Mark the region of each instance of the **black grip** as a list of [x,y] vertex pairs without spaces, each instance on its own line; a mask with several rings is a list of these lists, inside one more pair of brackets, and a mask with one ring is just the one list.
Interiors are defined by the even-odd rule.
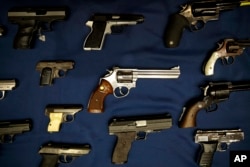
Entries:
[[29,49],[33,48],[35,38],[34,37],[37,32],[37,31],[39,28],[39,26],[36,20],[29,20],[27,21],[26,21],[19,23],[19,26],[18,31],[15,37],[13,45],[14,49]]
[[104,41],[105,36],[106,22],[97,22],[95,23],[94,21],[91,32],[90,33],[86,39],[85,43],[84,44],[84,49],[87,50],[101,50],[103,41]]
[[215,152],[217,147],[217,143],[201,143],[202,147],[201,155],[200,156],[198,160],[198,163],[200,167],[210,167],[212,163],[213,159],[214,152]]
[[189,25],[189,23],[187,19],[183,16],[179,14],[174,14],[170,16],[168,24],[165,31],[164,37],[164,41],[165,47],[170,48],[174,48],[178,46],[180,42],[184,28],[188,27]]
[[42,86],[51,85],[52,84],[53,76],[52,77],[53,72],[51,68],[47,67],[45,68],[43,68],[41,73],[40,80],[40,86]]
[[57,164],[59,159],[59,155],[48,154],[44,154],[42,155],[43,159],[40,165],[40,167],[56,167]]

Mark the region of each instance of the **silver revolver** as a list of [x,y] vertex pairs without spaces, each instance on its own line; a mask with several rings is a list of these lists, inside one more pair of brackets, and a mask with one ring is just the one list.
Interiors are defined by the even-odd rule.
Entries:
[[[104,99],[108,94],[112,94],[116,97],[119,98],[127,96],[129,93],[130,89],[136,87],[136,83],[137,79],[141,78],[150,79],[174,79],[178,78],[180,74],[180,70],[179,66],[175,66],[177,67],[174,67],[169,70],[152,70],[130,69],[125,69],[117,67],[114,67],[113,70],[109,71],[109,73],[102,78],[101,77],[99,85],[97,88],[92,94],[89,100],[88,107],[88,111],[92,113],[99,113],[103,112],[103,105]],[[117,88],[119,89],[117,92]]]
[[226,151],[227,148],[228,150],[229,145],[234,142],[238,142],[244,139],[244,132],[240,129],[236,129],[232,130],[197,130],[196,132],[195,139],[195,143],[199,143],[201,145],[202,149],[200,155],[199,159],[198,157],[198,162],[199,166],[204,167],[210,167],[212,163],[213,156],[215,151],[221,151],[219,152]]
[[0,100],[4,99],[5,95],[5,91],[9,90],[13,90],[16,86],[16,81],[14,80],[0,80],[0,93],[1,91],[0,96]]

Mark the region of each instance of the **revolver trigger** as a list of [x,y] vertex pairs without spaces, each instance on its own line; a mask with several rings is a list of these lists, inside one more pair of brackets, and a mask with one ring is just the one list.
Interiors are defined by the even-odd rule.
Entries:
[[206,108],[207,113],[208,112],[212,112],[217,110],[218,106],[215,102],[214,104],[212,104]]
[[231,65],[234,61],[234,57],[232,56],[229,56],[222,58],[222,64],[225,65]]

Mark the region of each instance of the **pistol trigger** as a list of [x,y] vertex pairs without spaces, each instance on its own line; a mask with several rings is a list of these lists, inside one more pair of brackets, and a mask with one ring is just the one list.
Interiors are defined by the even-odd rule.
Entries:
[[65,163],[69,162],[67,160],[67,155],[63,155],[63,159]]
[[0,100],[4,99],[5,93],[5,91],[1,91],[1,95],[0,93],[1,97],[0,95]]
[[41,26],[38,30],[38,39],[44,42],[46,41],[46,39],[45,35],[42,34],[42,29]]
[[147,132],[141,131],[137,133],[136,140],[145,140],[147,135]]

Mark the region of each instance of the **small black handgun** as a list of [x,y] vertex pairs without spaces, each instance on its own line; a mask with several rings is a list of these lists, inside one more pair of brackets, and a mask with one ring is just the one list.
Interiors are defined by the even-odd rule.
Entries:
[[[8,19],[11,23],[18,24],[19,28],[14,40],[13,47],[16,49],[29,49],[33,48],[34,42],[34,38],[37,34],[38,35],[40,40],[45,41],[45,37],[46,36],[42,35],[42,31],[51,31],[52,29],[51,23],[54,21],[58,21],[65,20],[68,16],[68,8],[66,7],[12,7],[8,12]],[[48,26],[45,25],[48,24]]]
[[4,121],[0,121],[0,143],[12,143],[14,135],[19,134],[30,131],[31,129],[32,124],[30,119],[27,119],[23,120],[14,120]]

